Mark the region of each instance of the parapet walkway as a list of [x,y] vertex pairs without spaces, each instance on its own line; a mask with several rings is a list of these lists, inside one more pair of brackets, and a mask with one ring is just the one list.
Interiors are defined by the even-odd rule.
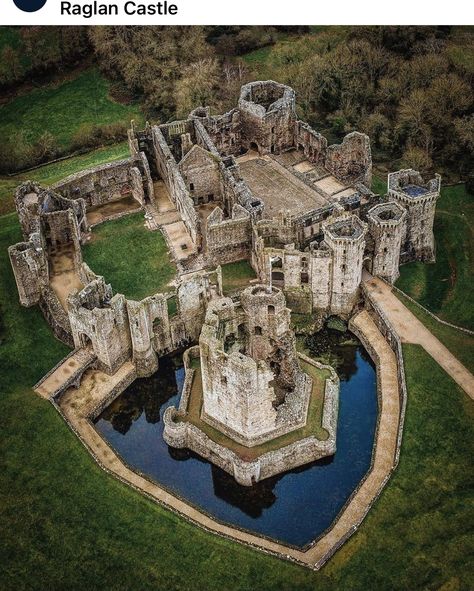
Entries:
[[316,570],[323,565],[351,534],[355,532],[391,474],[395,460],[400,409],[396,357],[369,314],[363,311],[353,319],[353,325],[360,337],[370,344],[370,348],[377,359],[380,397],[381,405],[376,449],[371,470],[368,475],[342,512],[332,528],[312,546],[305,550],[293,548],[223,524],[171,494],[158,485],[129,468],[95,429],[91,420],[125,387],[135,378],[135,367],[128,361],[111,377],[97,370],[88,369],[78,388],[70,388],[58,400],[57,405],[66,420],[102,468],[162,505],[176,512],[189,521],[211,532],[251,546],[284,559],[292,560]]
[[473,400],[474,398],[474,377],[460,362],[416,317],[394,294],[390,286],[378,278],[373,277],[364,282],[371,296],[383,311],[398,334],[402,342],[417,344],[422,346],[432,357]]

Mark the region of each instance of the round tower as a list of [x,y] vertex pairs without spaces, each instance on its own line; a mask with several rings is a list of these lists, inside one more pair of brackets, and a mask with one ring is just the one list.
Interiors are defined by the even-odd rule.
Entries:
[[332,271],[331,300],[330,308],[332,313],[339,314],[350,314],[357,300],[359,286],[361,281],[365,244],[365,236],[368,226],[357,217],[353,216],[343,217],[335,221],[323,226],[324,240],[332,251],[333,259]]
[[278,153],[292,146],[294,142],[294,134],[296,118],[295,103],[295,93],[290,87],[271,81],[260,81],[247,84],[242,87],[238,104],[241,119],[242,131],[242,148],[247,149],[255,149],[261,154]]
[[391,283],[395,282],[399,275],[399,269],[400,251],[403,235],[405,230],[406,210],[395,201],[376,205],[368,213],[369,231],[374,240],[374,253],[372,263],[372,274],[382,277]]
[[435,249],[433,228],[436,204],[440,194],[441,177],[437,173],[433,179],[425,182],[419,172],[412,169],[407,169],[388,174],[388,195],[390,199],[398,203],[407,210],[406,229],[402,238],[401,257],[401,263],[416,260],[427,262],[435,261]]

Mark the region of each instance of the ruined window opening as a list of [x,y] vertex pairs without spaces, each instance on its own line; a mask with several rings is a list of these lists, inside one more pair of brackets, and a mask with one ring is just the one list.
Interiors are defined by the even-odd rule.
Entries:
[[194,183],[190,183],[190,191],[194,191]]
[[259,336],[262,335],[262,328],[259,326],[255,326],[254,329],[254,334]]
[[272,263],[272,267],[275,268],[282,268],[282,259],[280,258],[276,258]]
[[344,271],[346,270],[346,265],[344,264],[341,265],[341,270]]
[[284,282],[284,276],[283,272],[277,271],[273,271],[272,274],[272,281],[275,282],[279,282],[279,283],[281,286]]
[[268,308],[268,314],[270,315],[274,315],[275,313],[275,306],[273,305],[269,305]]
[[303,284],[308,284],[309,280],[309,278],[308,273],[304,272],[302,272],[300,277],[302,285]]
[[208,198],[209,202],[213,202],[214,200],[214,193],[213,195],[212,193],[208,195]]
[[388,249],[386,246],[383,251],[385,253],[387,253]]
[[158,330],[161,325],[161,321],[160,318],[155,318],[153,321],[153,331],[156,332],[157,328]]

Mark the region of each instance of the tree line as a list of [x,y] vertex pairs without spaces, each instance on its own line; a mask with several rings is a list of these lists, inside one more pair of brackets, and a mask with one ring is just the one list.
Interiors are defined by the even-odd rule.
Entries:
[[[151,121],[162,122],[186,116],[197,105],[208,105],[216,113],[234,106],[241,84],[260,76],[263,63],[266,76],[290,85],[296,90],[299,115],[335,142],[352,130],[364,131],[371,137],[375,160],[415,167],[424,171],[438,170],[466,178],[473,170],[474,130],[473,98],[474,56],[473,28],[388,26],[378,27],[258,27],[236,26],[214,27],[174,27],[170,26],[134,27],[105,26],[101,27],[21,27],[21,43],[3,43],[0,71],[0,86],[7,88],[33,76],[70,67],[87,58],[98,63],[104,75],[114,81],[114,85],[140,102],[145,115]],[[255,59],[244,59],[247,53],[265,47],[270,51],[255,53]]]

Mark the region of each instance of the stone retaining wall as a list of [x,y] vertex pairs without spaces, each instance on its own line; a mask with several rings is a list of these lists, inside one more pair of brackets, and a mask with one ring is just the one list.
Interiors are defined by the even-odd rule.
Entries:
[[387,341],[394,352],[397,360],[397,371],[400,399],[400,417],[398,431],[398,441],[394,461],[394,470],[398,464],[406,408],[407,396],[407,391],[404,364],[402,347],[400,339],[397,333],[386,315],[371,295],[365,284],[363,282],[361,285],[365,304],[380,331]]
[[178,411],[173,406],[166,409],[163,419],[165,427],[163,436],[166,442],[173,447],[190,449],[232,475],[238,483],[247,486],[266,478],[295,468],[307,463],[335,453],[336,449],[336,433],[338,410],[339,380],[333,369],[329,366],[323,365],[301,354],[303,360],[321,369],[328,369],[332,376],[326,380],[322,424],[328,432],[328,440],[322,441],[313,436],[306,437],[283,447],[263,454],[252,461],[245,461],[230,449],[215,442],[196,426],[186,421],[178,421],[186,412],[195,372],[191,367],[191,359],[199,355],[199,347],[196,346],[186,352],[183,357],[186,373],[185,381]]

